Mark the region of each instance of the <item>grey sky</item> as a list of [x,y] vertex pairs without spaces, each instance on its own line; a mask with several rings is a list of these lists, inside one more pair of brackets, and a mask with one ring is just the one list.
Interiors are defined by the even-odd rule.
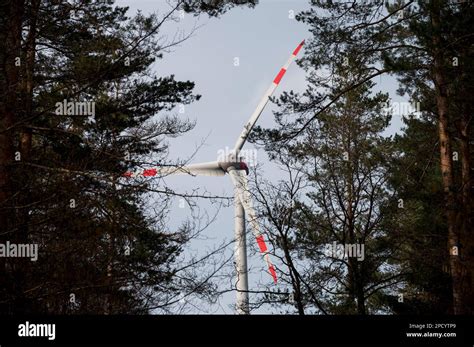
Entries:
[[[309,7],[307,0],[262,0],[254,9],[235,8],[218,19],[205,16],[197,17],[186,14],[179,23],[172,22],[167,24],[161,34],[165,34],[171,40],[179,29],[187,33],[195,26],[200,26],[192,37],[176,47],[155,64],[154,69],[162,76],[174,74],[177,80],[190,80],[196,83],[195,92],[202,95],[202,99],[186,107],[184,116],[197,121],[195,129],[183,136],[171,141],[170,160],[189,157],[206,136],[205,144],[195,156],[195,162],[212,161],[216,159],[219,150],[224,150],[226,146],[232,148],[237,138],[261,97],[272,81],[274,77],[299,42],[310,37],[307,26],[290,18],[291,10],[295,14]],[[197,187],[205,187],[210,193],[231,196],[233,192],[229,177],[199,177],[177,176],[167,178],[166,183],[172,188],[182,191],[189,191]],[[195,251],[204,251],[223,240],[233,238],[233,207],[221,209],[217,219],[205,232],[209,239],[193,244]],[[119,0],[118,5],[129,5],[131,14],[139,10],[145,13],[166,11],[170,5],[164,0]],[[276,93],[290,89],[301,91],[305,89],[305,73],[294,63],[287,72]],[[201,312],[233,313],[234,293],[228,293],[220,300],[221,306],[203,307]],[[176,226],[189,215],[189,208],[179,208],[179,199],[176,199],[170,214],[170,227]],[[269,274],[253,270],[250,275],[250,290],[256,290],[257,281],[269,285],[273,283]],[[403,100],[395,95],[396,83],[392,78],[384,78],[377,88],[389,92],[395,101]],[[270,104],[256,124],[269,127],[274,123]],[[261,257],[250,252],[249,264],[259,269],[264,269]],[[257,162],[263,166],[268,173],[271,166],[262,150],[258,150]],[[400,127],[400,119],[394,119],[391,133]],[[272,172],[272,180],[282,176]],[[209,204],[202,201],[202,208],[208,208]],[[239,66],[234,66],[235,58],[239,59]],[[269,312],[265,307],[257,312]],[[254,243],[253,237],[249,237],[249,243]],[[252,145],[246,144],[248,150]]]

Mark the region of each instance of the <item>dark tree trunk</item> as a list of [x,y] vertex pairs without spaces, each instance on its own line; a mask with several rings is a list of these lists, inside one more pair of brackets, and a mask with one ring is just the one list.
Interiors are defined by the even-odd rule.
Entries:
[[440,6],[439,1],[435,0],[432,2],[431,19],[433,30],[433,38],[432,38],[434,50],[433,61],[433,78],[436,90],[436,100],[438,116],[438,127],[440,151],[440,165],[445,201],[446,213],[448,228],[448,244],[449,260],[452,282],[452,286],[453,314],[463,314],[462,289],[462,269],[460,258],[459,228],[457,222],[459,210],[454,184],[454,178],[452,156],[452,142],[451,135],[449,131],[449,106],[447,92],[447,83],[443,67],[444,59],[440,30]]

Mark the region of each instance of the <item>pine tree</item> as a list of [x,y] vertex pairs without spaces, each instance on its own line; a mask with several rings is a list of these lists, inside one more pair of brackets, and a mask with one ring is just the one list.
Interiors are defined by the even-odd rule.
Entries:
[[[388,165],[392,150],[390,140],[383,137],[382,133],[389,124],[390,116],[384,108],[388,96],[381,93],[371,95],[372,82],[367,82],[353,89],[319,115],[317,122],[310,125],[297,137],[285,144],[266,142],[266,147],[272,159],[281,163],[291,163],[290,176],[291,183],[279,185],[278,189],[286,193],[261,199],[271,203],[261,212],[269,218],[270,230],[279,230],[273,236],[274,242],[282,251],[286,270],[282,270],[291,287],[299,314],[304,314],[306,310],[334,314],[364,314],[382,312],[381,298],[396,289],[402,277],[391,258],[398,246],[384,227],[386,211],[391,199],[388,183]],[[336,95],[346,88],[352,74],[351,66],[339,65],[331,87],[332,95]],[[282,107],[276,117],[301,106],[296,103],[287,104],[289,92],[276,102]],[[297,194],[286,190],[296,187],[305,186],[297,193],[307,195],[296,200],[293,212],[286,212],[289,204],[288,196]],[[352,251],[350,255],[338,254],[340,247]],[[309,85],[304,95],[312,94],[315,86]],[[303,178],[296,183],[292,179],[299,174]],[[262,133],[271,136],[272,131]]]
[[[305,55],[300,61],[300,65],[308,71],[308,81],[313,85],[312,89],[301,95],[293,93],[283,94],[282,103],[295,106],[292,112],[277,114],[276,121],[279,127],[265,134],[268,142],[286,142],[297,137],[318,120],[320,116],[352,90],[377,77],[389,74],[398,76],[400,84],[400,93],[407,93],[411,101],[421,103],[421,113],[428,114],[438,130],[436,135],[439,155],[439,172],[444,200],[444,215],[446,219],[446,245],[436,250],[450,261],[449,272],[451,277],[452,297],[451,312],[459,314],[472,312],[473,283],[472,218],[470,191],[467,187],[472,185],[471,175],[468,171],[472,146],[469,142],[470,103],[463,90],[471,90],[467,71],[472,71],[472,40],[467,23],[472,21],[472,2],[420,1],[372,2],[352,2],[318,1],[311,1],[312,8],[298,15],[297,19],[307,24],[313,37],[307,41]],[[330,81],[336,64],[350,64],[353,68],[353,78],[346,88],[337,94],[330,93]],[[461,175],[453,161],[454,149],[459,146]],[[462,66],[456,70],[452,62],[455,56],[462,60]],[[461,110],[461,118],[455,114]]]
[[[164,21],[153,15],[127,18],[126,9],[100,1],[61,2],[32,0],[24,2],[10,1],[0,9],[6,14],[1,33],[10,33],[10,38],[2,42],[2,91],[9,95],[1,109],[2,128],[0,168],[2,241],[39,244],[38,262],[13,258],[2,260],[1,312],[82,313],[148,313],[148,307],[164,302],[159,296],[180,292],[173,277],[177,265],[175,261],[188,237],[185,230],[169,233],[163,223],[168,204],[166,197],[157,198],[153,216],[147,213],[150,183],[144,181],[132,182],[122,176],[127,169],[166,160],[166,137],[179,135],[191,129],[193,124],[170,113],[176,105],[191,103],[200,97],[192,94],[194,83],[176,81],[173,76],[159,77],[152,73],[150,65],[159,60],[163,48],[174,43],[158,42],[157,34]],[[19,45],[19,33],[28,38]],[[15,66],[15,57],[20,57],[20,66]],[[174,16],[178,6],[167,15]]]

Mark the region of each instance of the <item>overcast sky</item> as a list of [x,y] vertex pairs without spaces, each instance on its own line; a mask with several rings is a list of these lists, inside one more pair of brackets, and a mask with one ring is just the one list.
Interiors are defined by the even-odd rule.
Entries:
[[[218,19],[204,15],[197,17],[188,14],[178,23],[172,22],[167,24],[159,34],[168,36],[169,41],[179,31],[185,34],[198,27],[193,36],[173,49],[153,66],[159,76],[174,74],[177,80],[190,80],[196,82],[195,92],[202,95],[201,100],[186,107],[184,115],[197,122],[196,127],[191,132],[171,141],[169,160],[189,157],[204,139],[204,144],[195,156],[195,162],[215,161],[219,150],[225,150],[226,146],[232,148],[243,127],[276,74],[299,42],[310,37],[308,27],[289,17],[309,7],[308,0],[262,0],[254,9],[234,8]],[[233,192],[229,177],[204,177],[176,176],[165,179],[169,186],[180,191],[189,191],[197,187],[202,187],[215,194],[232,196]],[[234,231],[233,207],[220,209],[217,219],[206,231],[207,239],[193,244],[194,250],[202,252],[225,239],[232,240]],[[165,0],[119,0],[116,4],[130,6],[130,15],[139,10],[146,14],[153,12],[164,13],[171,7]],[[305,89],[305,73],[293,63],[280,84],[276,95],[285,90],[301,91]],[[215,313],[233,313],[234,292],[223,296],[218,305],[211,307],[202,307],[200,312]],[[190,216],[189,208],[179,208],[179,199],[175,200],[170,217],[170,227],[178,226],[183,219]],[[269,274],[253,270],[250,275],[249,282],[250,290],[256,290],[259,282],[271,285],[272,280]],[[403,100],[395,95],[396,83],[391,77],[376,81],[379,89],[389,92],[394,100]],[[259,119],[258,124],[268,128],[274,125],[270,104]],[[268,161],[263,150],[257,149],[257,162],[263,166],[266,173],[272,165]],[[261,256],[250,253],[249,265],[264,266]],[[400,126],[400,119],[395,116],[390,132],[397,130]],[[282,177],[272,170],[271,180]],[[205,201],[199,204],[204,208],[211,208]],[[261,308],[260,313],[268,312],[268,308]],[[255,148],[250,144],[246,144],[245,149]],[[253,238],[249,236],[248,241],[253,244]],[[234,248],[229,247],[230,255]]]

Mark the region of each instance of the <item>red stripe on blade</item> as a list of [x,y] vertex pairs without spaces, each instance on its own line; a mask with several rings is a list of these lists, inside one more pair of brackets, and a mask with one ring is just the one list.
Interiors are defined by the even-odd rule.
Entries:
[[126,177],[131,177],[132,176],[132,172],[126,172],[121,176]]
[[273,82],[278,85],[281,80],[286,71],[284,68],[281,68],[281,69],[278,74],[275,78]]
[[304,41],[302,41],[294,51],[293,54],[294,55],[296,56],[304,44]]
[[263,238],[263,235],[261,235],[256,238],[261,252],[264,253],[267,251],[267,247]]
[[273,265],[270,265],[269,270],[273,278],[275,284],[276,282],[277,284],[277,276],[276,271]]
[[143,176],[147,177],[154,176],[157,174],[157,170],[155,169],[146,169],[148,170],[144,170],[143,175]]

